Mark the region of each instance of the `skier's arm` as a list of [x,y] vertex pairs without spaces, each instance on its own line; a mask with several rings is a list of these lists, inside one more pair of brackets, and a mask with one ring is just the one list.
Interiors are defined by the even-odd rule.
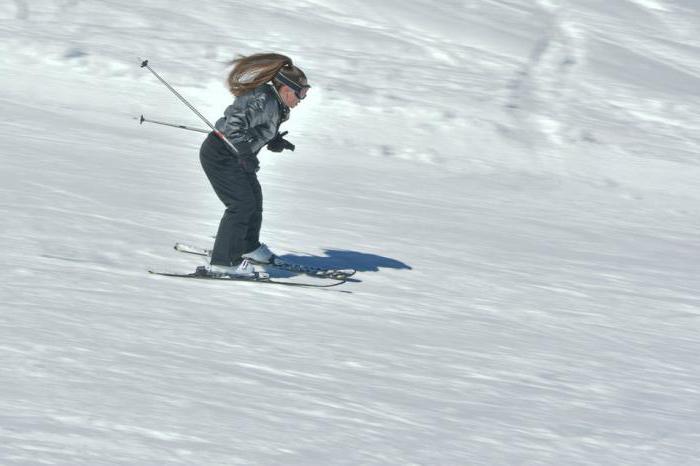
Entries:
[[225,117],[225,123],[223,126],[223,132],[236,148],[241,156],[246,156],[254,154],[271,139],[274,135],[268,137],[270,133],[274,133],[275,129],[272,125],[271,119],[265,108],[265,101],[262,99],[252,99],[245,108],[238,111],[229,112]]

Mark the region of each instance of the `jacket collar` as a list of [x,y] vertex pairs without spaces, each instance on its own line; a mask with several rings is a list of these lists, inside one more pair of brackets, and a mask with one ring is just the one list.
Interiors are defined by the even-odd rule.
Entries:
[[268,85],[272,90],[272,91],[276,97],[280,107],[280,110],[283,116],[281,121],[285,121],[289,118],[290,109],[283,101],[278,91],[273,84],[268,84]]

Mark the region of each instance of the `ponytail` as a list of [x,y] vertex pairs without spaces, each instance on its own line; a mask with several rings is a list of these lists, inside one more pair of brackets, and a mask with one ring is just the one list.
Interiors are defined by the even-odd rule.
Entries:
[[276,79],[277,74],[281,71],[288,77],[301,84],[307,84],[306,74],[293,64],[292,59],[285,55],[274,53],[260,53],[247,56],[240,56],[232,61],[233,68],[229,74],[227,81],[228,87],[231,93],[236,97],[251,91],[263,84],[272,81],[275,87],[279,89],[283,84]]

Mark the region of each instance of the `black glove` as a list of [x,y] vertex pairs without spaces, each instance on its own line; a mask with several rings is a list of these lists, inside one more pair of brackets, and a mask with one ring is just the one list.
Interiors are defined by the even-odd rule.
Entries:
[[268,142],[267,147],[269,151],[276,152],[281,152],[286,149],[289,150],[294,151],[295,145],[283,138],[289,131],[285,131],[285,132],[277,134],[273,139]]

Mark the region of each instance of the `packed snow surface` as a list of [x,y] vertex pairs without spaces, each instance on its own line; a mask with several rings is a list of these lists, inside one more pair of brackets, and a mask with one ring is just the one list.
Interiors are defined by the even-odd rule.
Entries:
[[[364,464],[485,465],[542,464],[698,464],[700,459],[700,3],[696,0],[470,0],[434,1],[280,0],[276,2],[5,0],[0,3],[0,243],[0,463],[85,465]],[[144,59],[212,121],[232,100],[224,85],[231,58],[261,51],[286,52],[305,70],[313,87],[283,127],[297,151],[278,154],[262,151],[260,177],[265,197],[263,240],[281,256],[307,264],[357,268],[357,281],[326,290],[155,277],[146,270],[189,271],[206,261],[171,250],[176,241],[210,248],[223,209],[202,172],[197,153],[203,134],[136,121],[137,116],[200,127],[205,125],[139,64]]]

